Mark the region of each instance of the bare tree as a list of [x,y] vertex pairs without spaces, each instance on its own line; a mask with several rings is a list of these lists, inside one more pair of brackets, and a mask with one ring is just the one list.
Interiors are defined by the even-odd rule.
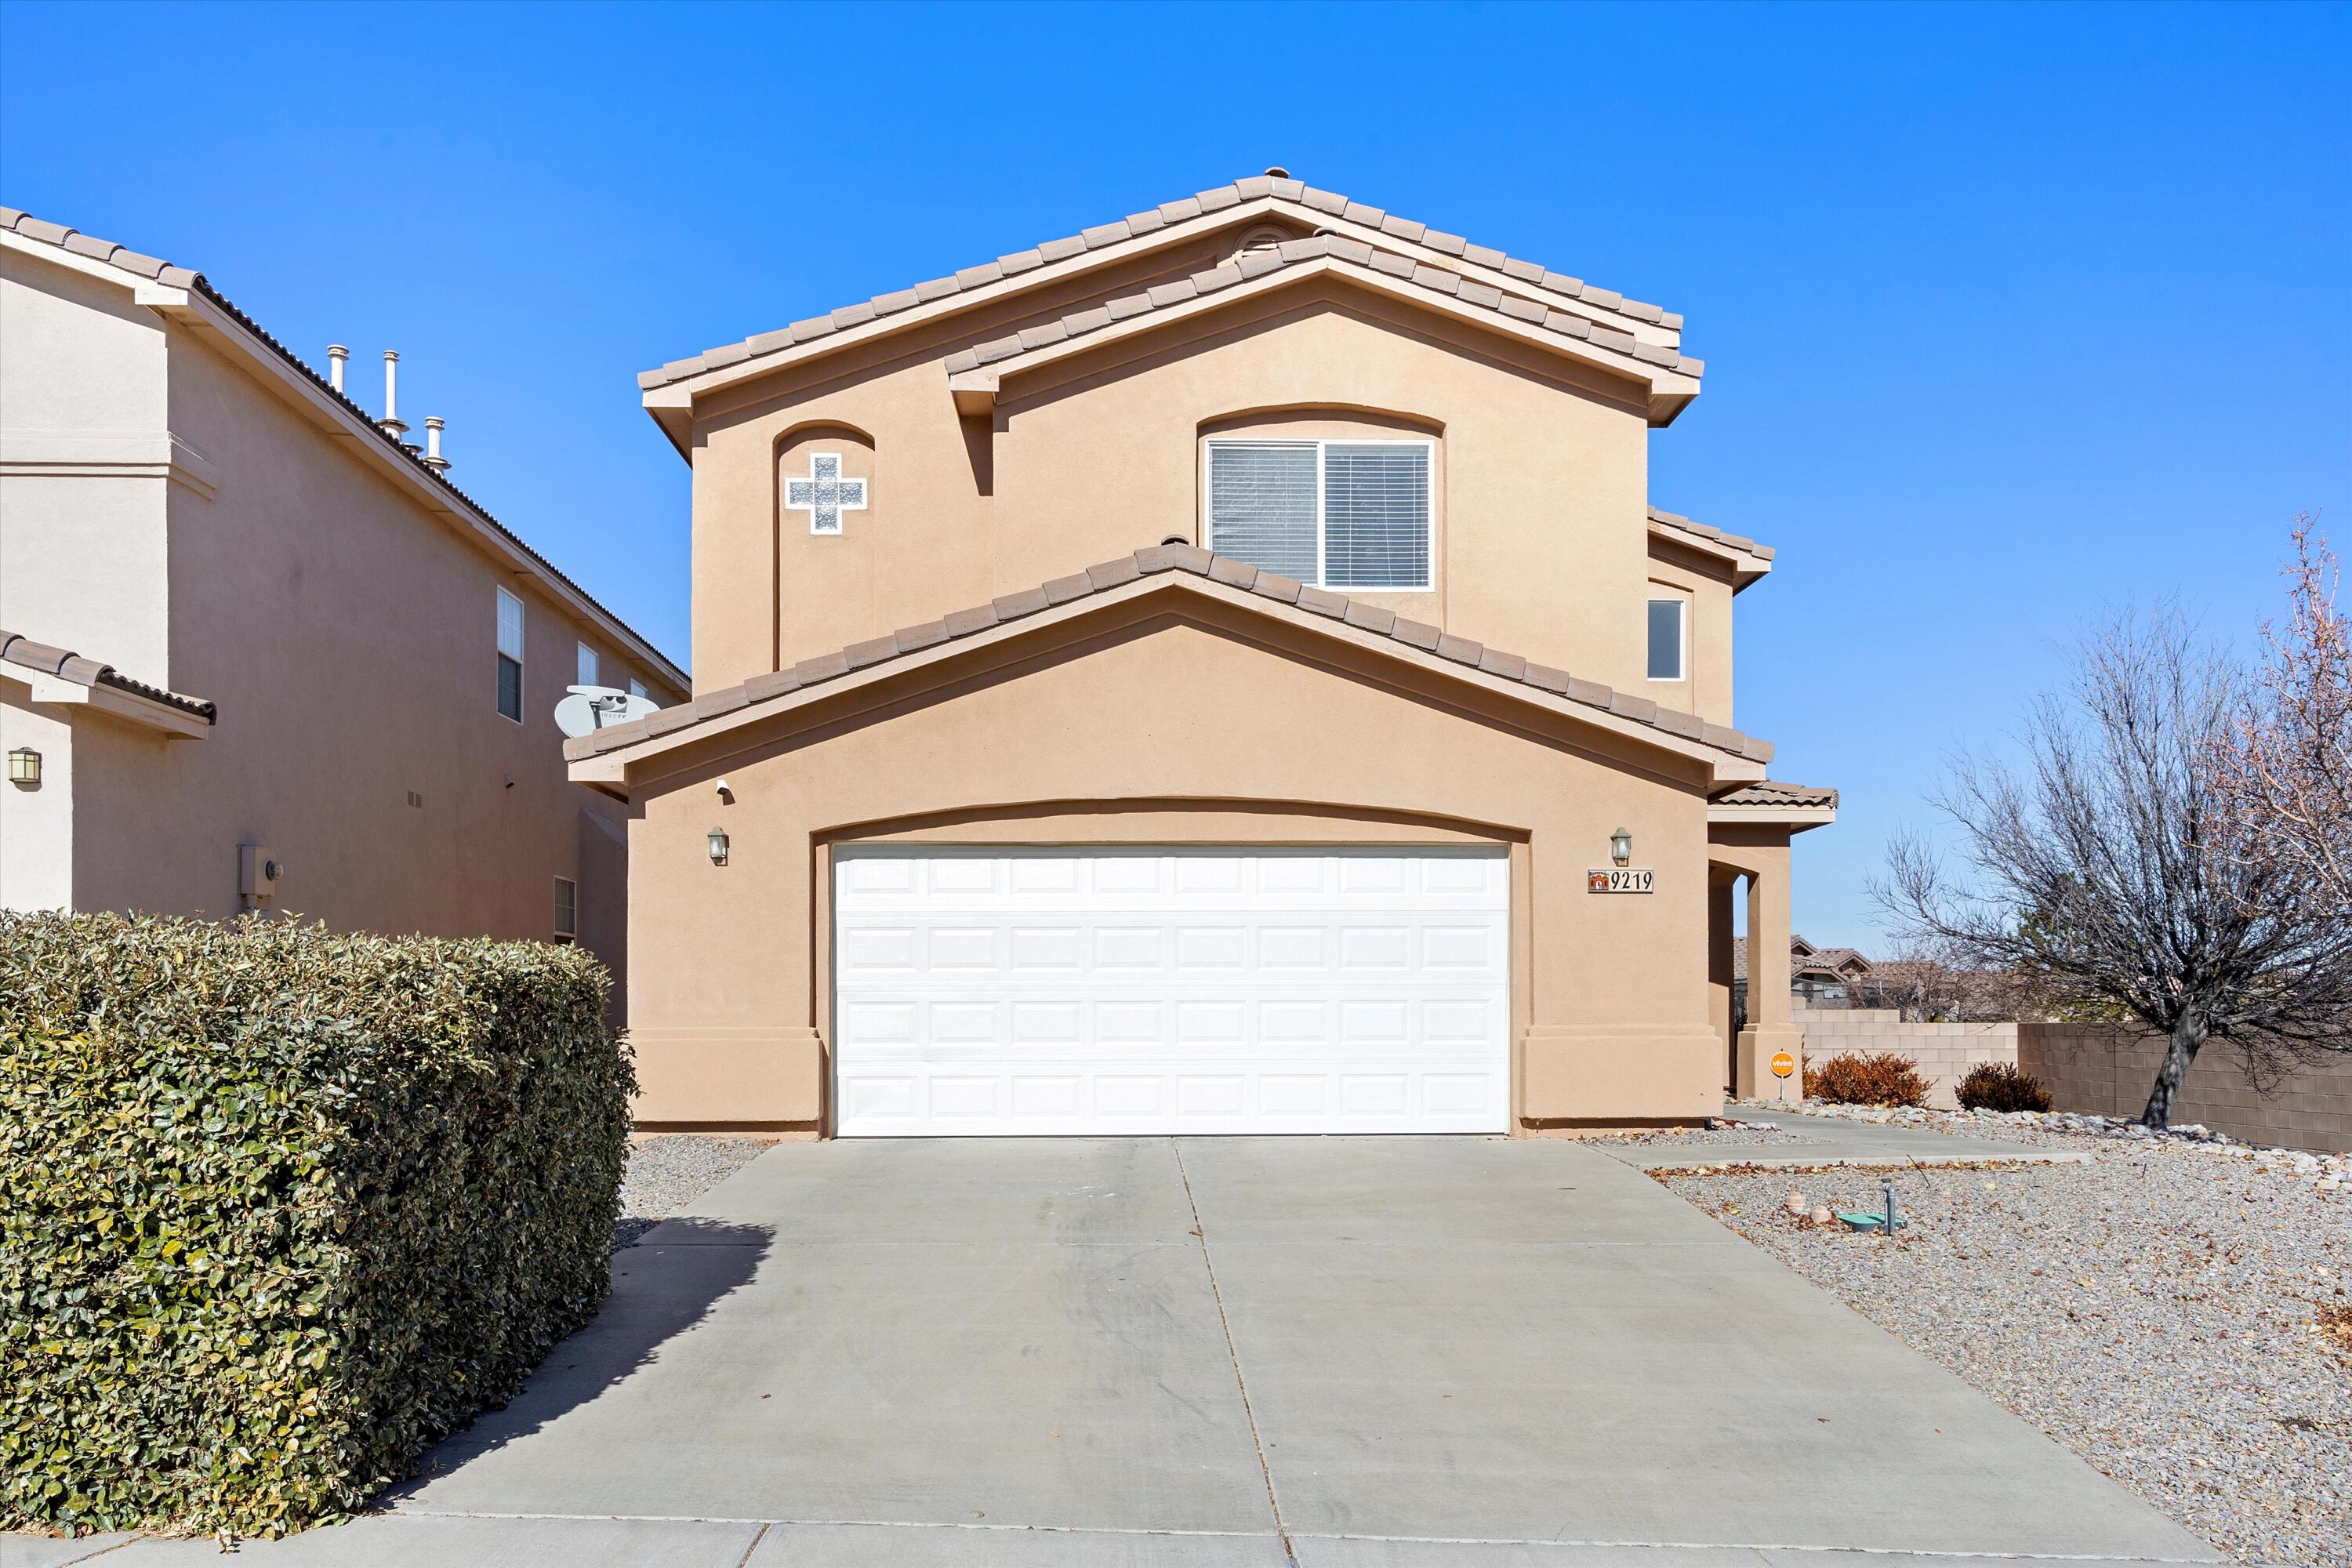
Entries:
[[1864,986],[1876,1005],[1900,1008],[1907,1020],[1925,1022],[2009,1022],[2041,1012],[2042,1004],[2031,983],[2011,971],[1977,966],[1948,942],[1914,942],[1874,965]]
[[2352,923],[2352,624],[2335,603],[2341,571],[2315,518],[2305,513],[2292,527],[2294,559],[2285,567],[2291,612],[2285,627],[2265,623],[2263,664],[2236,732],[2222,753],[2225,777],[2250,817],[2258,851],[2300,871],[2309,881],[2311,892]]
[[2022,768],[1962,760],[1951,787],[1933,802],[1958,828],[1959,855],[1973,875],[1956,880],[1925,839],[1904,836],[1892,846],[1889,877],[1872,889],[1905,936],[1945,942],[1968,963],[2020,973],[2056,1005],[2077,1013],[2118,1015],[2169,1039],[2142,1121],[2165,1128],[2185,1074],[2210,1038],[2231,1043],[2251,1079],[2266,1083],[2293,1061],[2323,1052],[2352,1050],[2352,922],[2329,918],[2301,872],[2265,851],[2261,835],[2217,763],[2244,712],[2245,679],[2168,609],[2144,619],[2126,615],[2084,641],[2070,689],[2041,700],[2028,715]]

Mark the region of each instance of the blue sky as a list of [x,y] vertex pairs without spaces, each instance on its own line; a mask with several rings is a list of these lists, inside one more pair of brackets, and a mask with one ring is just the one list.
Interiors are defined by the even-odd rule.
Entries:
[[1958,748],[1996,752],[2086,617],[2174,593],[2215,633],[2243,639],[2277,602],[2276,564],[2293,513],[2321,507],[2352,543],[2352,7],[2328,6],[928,8],[383,5],[140,8],[0,3],[0,200],[194,267],[315,363],[331,340],[352,344],[370,396],[382,348],[402,350],[404,416],[446,416],[455,479],[661,647],[688,654],[688,471],[636,405],[635,371],[1279,163],[1303,178],[1685,312],[1708,390],[1652,447],[1654,501],[1779,547],[1781,569],[1740,599],[1738,721],[1780,744],[1780,775],[1843,789],[1842,823],[1800,840],[1796,923],[1815,940],[1878,943],[1864,882]]

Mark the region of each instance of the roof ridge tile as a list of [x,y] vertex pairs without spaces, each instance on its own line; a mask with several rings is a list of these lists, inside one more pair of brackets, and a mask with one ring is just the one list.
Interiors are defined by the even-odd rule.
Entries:
[[1653,345],[1573,315],[1546,310],[1538,303],[1442,268],[1347,237],[1319,235],[1289,240],[1269,249],[1251,252],[1218,267],[1150,286],[1141,292],[1119,296],[1018,332],[969,346],[942,362],[947,374],[959,374],[1016,354],[1080,337],[1136,316],[1168,308],[1295,266],[1331,257],[1359,265],[1534,327],[1595,344],[1660,367],[1696,376],[1703,363],[1661,345]]
[[[1679,332],[1683,316],[1540,266],[1364,203],[1288,178],[1259,174],[1196,193],[1108,224],[1093,226],[1068,236],[873,300],[874,316],[894,314],[905,305],[882,306],[881,300],[913,294],[918,304],[947,297],[1248,202],[1269,199],[1289,203],[1503,273],[1515,280]],[[648,391],[714,369],[776,352],[825,334],[821,331],[801,332],[796,322],[789,339],[777,342],[777,332],[761,333],[724,347],[746,346],[749,352],[717,360],[717,349],[681,358],[638,374],[639,388]],[[0,219],[1,227],[26,218],[22,216]],[[1684,356],[1682,364],[1696,367],[1702,362]],[[835,321],[841,311],[810,321]],[[763,347],[747,347],[765,339]]]

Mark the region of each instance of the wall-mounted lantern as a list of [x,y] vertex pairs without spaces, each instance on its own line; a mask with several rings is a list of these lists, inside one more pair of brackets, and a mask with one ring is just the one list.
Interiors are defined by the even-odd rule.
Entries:
[[726,865],[730,848],[729,834],[722,827],[711,828],[707,837],[709,857],[714,865]]
[[1614,863],[1621,867],[1629,865],[1632,858],[1633,839],[1629,830],[1620,827],[1611,837],[1612,856]]
[[41,782],[42,765],[42,755],[38,751],[28,748],[16,748],[7,753],[8,777],[12,784],[28,787],[37,787]]

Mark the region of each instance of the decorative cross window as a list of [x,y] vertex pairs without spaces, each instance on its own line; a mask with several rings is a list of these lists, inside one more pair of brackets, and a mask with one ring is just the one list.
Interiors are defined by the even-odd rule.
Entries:
[[843,512],[867,509],[867,480],[842,477],[843,458],[840,453],[814,452],[809,455],[810,473],[806,478],[786,477],[785,509],[809,512],[811,533],[817,535],[837,535],[843,531]]

